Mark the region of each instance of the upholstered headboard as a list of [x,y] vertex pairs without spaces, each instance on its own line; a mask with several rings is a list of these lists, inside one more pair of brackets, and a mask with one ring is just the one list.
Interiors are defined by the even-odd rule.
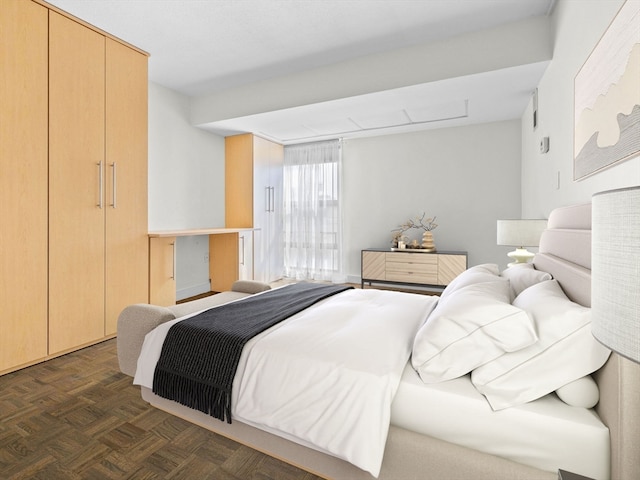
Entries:
[[[640,479],[640,365],[613,353],[605,365],[593,375],[600,389],[600,401],[595,409],[605,424],[609,427],[611,440],[611,480]],[[547,229],[543,232],[538,253],[534,259],[534,264],[537,269],[551,273],[558,281],[569,298],[575,302],[585,306],[591,306],[591,203],[554,209],[549,216]]]
[[591,299],[591,203],[554,209],[549,216],[547,228],[543,233],[540,241],[539,252],[534,259],[534,264],[537,269],[551,273],[558,281],[569,298],[579,304],[590,307]]

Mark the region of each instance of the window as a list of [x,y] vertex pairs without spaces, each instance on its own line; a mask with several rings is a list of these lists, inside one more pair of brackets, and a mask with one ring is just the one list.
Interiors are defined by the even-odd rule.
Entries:
[[337,282],[342,281],[341,215],[340,200],[340,177],[341,155],[340,140],[285,146],[284,151],[284,246],[285,276],[301,280],[327,280]]

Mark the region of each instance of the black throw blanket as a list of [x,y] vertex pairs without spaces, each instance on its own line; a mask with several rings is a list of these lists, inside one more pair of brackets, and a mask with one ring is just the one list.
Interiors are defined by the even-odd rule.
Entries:
[[216,307],[173,325],[167,333],[155,371],[153,382],[153,392],[162,397],[170,399],[224,421],[231,423],[231,393],[232,385],[243,347],[251,338],[283,320],[328,297],[354,287],[306,283],[297,283]]

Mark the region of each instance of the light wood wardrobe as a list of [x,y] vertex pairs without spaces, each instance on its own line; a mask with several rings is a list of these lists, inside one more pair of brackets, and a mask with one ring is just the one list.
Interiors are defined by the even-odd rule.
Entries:
[[252,134],[241,134],[225,137],[225,224],[227,228],[255,228],[253,236],[253,278],[260,281],[272,282],[282,278],[284,265],[283,234],[283,170],[284,146]]
[[1,152],[0,209],[2,213],[0,291],[5,312],[0,320],[0,374],[115,336],[118,313],[128,304],[148,301],[147,178],[147,55],[40,1],[2,0],[0,7],[1,36]]

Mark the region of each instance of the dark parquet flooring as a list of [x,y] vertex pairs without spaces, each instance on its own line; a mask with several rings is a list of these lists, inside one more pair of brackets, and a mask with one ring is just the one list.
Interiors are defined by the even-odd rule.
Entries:
[[149,406],[141,399],[138,387],[132,385],[132,378],[120,373],[117,365],[116,344],[113,339],[55,359],[0,377],[0,479],[82,480],[117,479],[146,479],[295,480],[318,480],[315,476]]

